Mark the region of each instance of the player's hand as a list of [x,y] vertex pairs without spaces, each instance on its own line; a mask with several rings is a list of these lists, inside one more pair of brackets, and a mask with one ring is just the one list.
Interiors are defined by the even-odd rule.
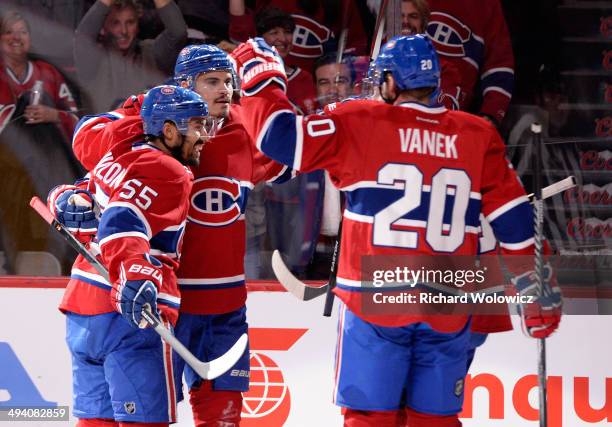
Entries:
[[92,194],[88,191],[80,189],[73,185],[60,185],[52,189],[47,200],[47,204],[57,221],[64,225],[81,243],[86,244],[92,241],[96,235],[99,222],[99,209]]
[[141,254],[143,255],[133,256],[124,261],[120,265],[119,282],[113,284],[113,288],[111,292],[111,302],[116,310],[121,314],[130,325],[139,328],[145,328],[149,325],[142,316],[142,309],[148,304],[153,314],[159,316],[157,308],[157,294],[162,282],[162,263],[154,257],[148,254]]
[[287,85],[287,79],[282,59],[274,47],[270,47],[261,37],[257,37],[239,45],[230,55],[235,67],[236,72],[241,81],[241,86],[242,94],[246,96],[250,96],[255,94],[271,83],[277,83],[285,92]]
[[542,295],[538,296],[535,272],[531,271],[522,274],[514,278],[512,281],[520,295],[532,297],[533,302],[518,305],[519,313],[521,316],[525,331],[530,336],[534,338],[546,338],[552,334],[558,327],[561,319],[562,309],[562,297],[560,289],[556,284],[552,285],[553,279],[552,268],[547,263],[543,269],[543,284]]
[[57,123],[60,121],[59,116],[59,111],[56,109],[45,105],[40,104],[36,105],[30,105],[26,107],[24,111],[24,115],[26,119],[26,124],[53,123]]

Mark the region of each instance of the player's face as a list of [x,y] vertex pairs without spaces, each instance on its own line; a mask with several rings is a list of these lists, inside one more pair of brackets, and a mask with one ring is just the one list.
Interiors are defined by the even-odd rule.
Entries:
[[268,45],[272,46],[276,48],[281,58],[285,59],[288,55],[291,50],[293,42],[293,33],[287,29],[282,27],[276,27],[262,34],[262,36]]
[[198,166],[200,162],[200,156],[203,145],[208,136],[205,125],[206,121],[205,118],[191,118],[189,121],[187,135],[183,136],[181,135],[183,139],[181,156],[184,164],[191,166]]
[[194,90],[208,103],[209,115],[216,118],[225,118],[229,113],[230,104],[233,92],[233,82],[231,73],[224,71],[211,71],[211,72],[200,74],[196,79]]
[[22,19],[14,22],[8,26],[7,30],[0,35],[0,49],[3,57],[14,58],[26,58],[27,52],[29,51],[31,43],[30,40],[30,34],[27,25]]
[[317,97],[321,106],[322,106],[345,99],[352,94],[350,70],[346,64],[329,64],[318,67],[315,73],[317,92]]
[[408,0],[409,1],[402,1],[401,6],[402,28],[401,35],[409,35],[416,34],[424,32],[424,22],[422,18],[417,9],[412,1]]
[[104,31],[112,37],[115,45],[119,50],[124,51],[130,47],[137,34],[139,29],[136,11],[129,7],[118,10],[112,10],[107,17],[104,26]]

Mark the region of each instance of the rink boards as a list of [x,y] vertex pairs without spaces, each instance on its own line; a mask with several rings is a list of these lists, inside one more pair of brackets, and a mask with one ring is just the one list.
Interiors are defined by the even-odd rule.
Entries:
[[[299,302],[287,293],[276,291],[279,287],[269,283],[250,286],[251,290],[267,289],[272,291],[250,291],[248,302],[248,315],[251,333],[251,389],[245,396],[242,425],[268,427],[283,426],[341,426],[340,410],[332,404],[336,319],[321,317],[323,301]],[[71,406],[70,358],[64,342],[64,317],[57,309],[65,283],[64,279],[22,279],[18,281],[2,277],[0,286],[0,406]],[[550,427],[604,426],[612,421],[612,345],[611,340],[612,316],[571,316],[564,316],[560,332],[548,340],[549,406]],[[515,331],[492,336],[478,352],[465,386],[466,398],[462,420],[465,426],[519,427],[535,425],[537,400],[536,379],[536,342]],[[192,426],[188,404],[184,402],[179,405],[179,426]],[[75,422],[55,422],[20,421],[19,426],[69,426]]]

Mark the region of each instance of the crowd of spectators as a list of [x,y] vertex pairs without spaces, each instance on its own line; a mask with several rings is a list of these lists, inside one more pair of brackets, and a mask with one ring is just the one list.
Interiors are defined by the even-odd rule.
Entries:
[[[285,63],[289,82],[288,95],[298,112],[309,114],[359,93],[359,83],[367,70],[369,50],[380,0],[351,0],[346,11],[341,0],[82,0],[78,1],[6,0],[0,6],[0,163],[11,166],[1,168],[2,182],[14,182],[16,190],[0,198],[0,251],[13,255],[20,250],[49,250],[53,238],[27,223],[38,223],[27,214],[27,198],[34,194],[42,197],[56,184],[75,180],[83,171],[70,152],[71,133],[79,116],[111,110],[129,96],[166,81],[172,76],[175,60],[182,47],[191,43],[213,43],[228,51],[249,37],[260,36],[277,49]],[[442,67],[443,102],[447,107],[477,112],[498,125],[503,119],[512,94],[513,56],[500,0],[405,0],[401,2],[402,34],[428,32],[439,51]],[[295,271],[308,278],[325,275],[341,215],[341,196],[324,174],[317,171],[280,186],[264,186],[254,193],[249,208],[251,212],[247,274],[259,278],[269,275],[261,251],[282,248]],[[346,50],[338,63],[338,36],[345,26],[348,31]],[[486,19],[473,10],[486,14]]]

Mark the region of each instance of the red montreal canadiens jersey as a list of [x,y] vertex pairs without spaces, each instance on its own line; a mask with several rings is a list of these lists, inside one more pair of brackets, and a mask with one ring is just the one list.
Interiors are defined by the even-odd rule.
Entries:
[[[499,0],[430,0],[431,15],[428,25],[427,31],[434,44],[444,70],[453,67],[445,67],[445,63],[450,63],[458,70],[461,77],[461,93],[459,100],[462,109],[469,108],[479,87],[482,98],[482,104],[479,111],[489,115],[501,122],[506,112],[513,92],[514,72],[514,61],[509,34]],[[447,90],[454,95],[454,91]],[[443,73],[442,80],[446,78]]]
[[243,106],[248,113],[245,125],[252,135],[257,135],[258,147],[269,156],[300,171],[307,172],[317,169],[327,169],[334,183],[346,196],[336,293],[350,309],[367,320],[386,326],[398,326],[424,320],[439,331],[456,331],[465,325],[466,316],[437,316],[419,315],[371,316],[362,312],[362,295],[365,290],[361,282],[361,255],[447,254],[476,255],[479,249],[480,213],[488,220],[503,250],[509,253],[529,253],[533,248],[532,209],[521,185],[505,158],[505,147],[493,126],[484,119],[460,111],[450,111],[442,107],[429,108],[415,102],[393,106],[374,101],[358,100],[340,104],[326,115],[295,116],[284,94],[278,87],[268,87],[255,96],[243,98]]
[[243,306],[246,300],[244,264],[246,232],[244,214],[249,193],[258,182],[265,181],[281,182],[291,177],[291,169],[269,159],[256,149],[254,144],[242,125],[243,111],[241,106],[232,104],[229,117],[215,136],[202,149],[200,166],[193,171],[195,176],[180,268],[178,274],[182,300],[181,311],[194,314],[218,314],[233,311]]
[[[109,112],[96,115],[84,116],[78,123],[75,128],[72,140],[72,146],[74,154],[87,171],[91,171],[105,154],[116,145],[129,145],[141,138],[142,130],[142,124],[139,114],[143,98],[143,94],[129,97],[119,109]],[[131,120],[122,121],[110,127],[112,123],[126,116]]]
[[54,103],[51,106],[59,110],[59,116],[61,124],[61,128],[68,140],[78,120],[76,115],[77,107],[72,95],[61,74],[51,65],[43,61],[28,61],[27,66],[26,76],[22,82],[17,77],[10,69],[2,64],[0,66],[0,133],[12,117],[18,99],[23,93],[32,89],[37,82],[42,82],[42,94],[40,100],[40,104],[44,104],[44,96]]
[[[106,154],[90,173],[89,190],[93,192],[103,211],[98,229],[97,238],[103,262],[109,271],[111,284],[119,280],[119,263],[131,256],[148,253],[162,261],[163,279],[161,288],[158,292],[158,307],[173,324],[177,320],[180,298],[175,273],[178,266],[193,177],[189,169],[157,148],[144,142],[137,142],[129,146],[118,145]],[[80,255],[75,262],[67,289],[60,307],[61,310],[90,315],[114,311],[109,294],[112,285],[102,277]]]
[[[206,143],[201,152],[199,168],[194,171],[195,178],[192,194],[189,199],[191,204],[178,276],[182,295],[181,311],[198,314],[212,314],[232,311],[243,306],[246,298],[244,262],[246,233],[244,219],[244,213],[248,194],[255,184],[263,180],[281,182],[292,177],[290,169],[269,159],[256,149],[241,123],[241,106],[232,105],[229,118],[217,132],[216,136]],[[139,116],[140,102],[133,98],[127,100],[122,109],[96,116],[84,117],[77,127],[73,141],[73,149],[80,162],[88,169],[91,164],[95,165],[109,148],[115,146],[130,146],[142,133],[142,123]]]
[[[325,23],[325,12],[322,6],[318,7],[314,14],[309,14],[302,9],[297,0],[256,0],[255,14],[266,7],[276,7],[292,15],[296,26],[294,32],[292,49],[287,60],[288,64],[300,67],[305,70],[312,72],[314,61],[324,53],[324,44],[335,36],[339,36],[341,29],[341,12],[330,29]],[[348,25],[347,51],[356,55],[364,55],[368,53],[367,38],[356,2],[351,2],[350,19]],[[242,16],[230,16],[230,37],[234,40],[240,42],[246,41],[250,37],[256,37],[254,18],[252,14],[246,14]]]

